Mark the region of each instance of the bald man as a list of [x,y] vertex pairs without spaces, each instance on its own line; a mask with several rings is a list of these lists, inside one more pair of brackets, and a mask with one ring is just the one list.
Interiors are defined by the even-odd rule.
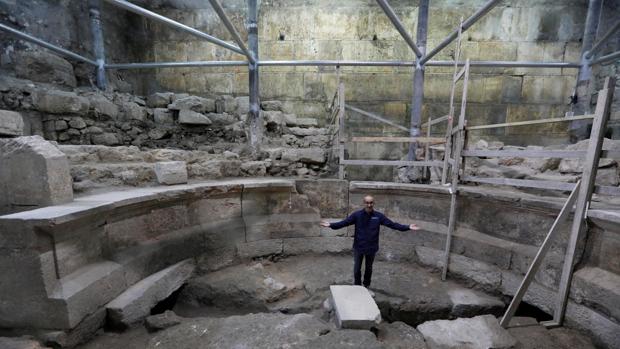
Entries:
[[[414,224],[406,225],[400,224],[392,221],[380,212],[374,210],[374,198],[369,195],[363,198],[364,208],[354,212],[345,219],[341,221],[332,223],[325,221],[320,222],[321,226],[333,229],[339,229],[350,225],[355,224],[355,232],[353,245],[354,259],[354,285],[362,285],[367,288],[370,286],[372,274],[372,267],[375,255],[379,247],[379,232],[380,224],[399,231],[416,230],[420,228]],[[361,265],[363,260],[365,260],[365,267],[363,283],[361,277]]]

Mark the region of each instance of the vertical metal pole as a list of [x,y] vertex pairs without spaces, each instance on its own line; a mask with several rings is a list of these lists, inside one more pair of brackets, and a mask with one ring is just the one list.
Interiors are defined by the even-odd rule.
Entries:
[[[592,70],[590,64],[592,57],[588,58],[587,55],[594,44],[599,23],[602,8],[603,0],[589,0],[588,9],[582,42],[581,59],[581,64],[578,75],[574,94],[572,98],[573,104],[571,110],[573,115],[577,115],[589,113],[590,109],[589,87]],[[588,134],[587,129],[587,121],[579,120],[570,122],[569,130],[572,143],[587,138]]]
[[[417,60],[413,81],[413,93],[411,110],[410,133],[410,137],[419,137],[423,102],[424,96],[424,66],[419,64],[419,60]],[[421,0],[418,9],[418,20],[416,38],[419,49],[423,56],[426,52],[427,36],[428,20],[429,0]],[[415,160],[415,156],[417,147],[417,143],[413,142],[410,145],[407,159],[411,161]]]
[[258,56],[258,28],[257,24],[258,14],[258,0],[248,0],[248,22],[247,24],[249,49],[254,59],[254,63],[249,62],[249,100],[250,106],[249,115],[250,129],[249,139],[252,152],[255,153],[259,150],[262,136],[262,121],[260,113],[259,98],[259,79]]
[[97,64],[97,85],[99,89],[104,90],[107,88],[107,82],[105,72],[105,53],[103,35],[100,16],[100,4],[99,0],[89,0],[89,12],[92,36],[93,40],[93,49]]

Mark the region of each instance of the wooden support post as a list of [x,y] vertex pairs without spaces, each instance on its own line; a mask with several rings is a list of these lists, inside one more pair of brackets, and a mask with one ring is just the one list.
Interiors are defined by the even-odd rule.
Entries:
[[576,185],[553,224],[545,239],[541,245],[525,276],[520,285],[513,298],[500,323],[502,327],[507,328],[522,299],[534,278],[546,254],[551,246],[552,239],[556,236],[559,229],[558,227],[567,219],[571,212],[577,197],[576,193],[578,192],[581,181],[578,181]]
[[339,130],[338,129],[339,137],[339,179],[343,180],[345,177],[344,168],[345,146],[345,112],[344,83],[341,82],[338,86],[338,102],[339,112],[338,116]]
[[[432,119],[430,115],[429,115],[428,119],[427,128],[427,138],[431,138]],[[430,145],[428,142],[425,147],[425,155],[424,160],[429,162],[430,158],[430,154],[429,153],[430,149]],[[430,181],[430,172],[429,170],[427,174],[428,167],[427,169],[426,165],[423,169],[423,177],[426,178],[428,173],[428,177]]]
[[609,117],[609,112],[615,86],[615,79],[611,78],[606,78],[603,89],[599,91],[594,120],[592,125],[592,129],[584,163],[581,181],[581,186],[579,190],[571,233],[568,244],[556,302],[553,323],[546,325],[550,327],[562,325],[566,309],[575,260],[576,247],[582,236],[581,232],[585,217],[588,205],[590,201],[595,180],[602,147],[606,124]]
[[[442,185],[446,184],[449,165],[449,160],[451,155],[452,141],[452,131],[454,115],[454,97],[456,88],[458,69],[458,62],[460,58],[461,39],[462,29],[462,17],[461,22],[459,26],[458,33],[458,37],[456,47],[456,51],[453,76],[451,90],[449,110],[448,117],[448,122],[446,128],[446,141],[444,153],[444,165],[442,171],[441,183]],[[462,69],[465,71],[465,68]]]
[[465,133],[464,127],[465,123],[466,107],[468,88],[469,70],[470,64],[468,59],[465,65],[465,74],[460,113],[458,127],[458,131],[456,135],[454,158],[454,164],[452,170],[452,180],[450,189],[451,199],[449,222],[443,261],[442,280],[446,279],[449,262],[449,257],[451,246],[451,242],[452,236],[456,227],[456,215],[457,205],[456,196],[458,192],[459,171],[462,160],[461,153],[464,146],[464,141]]

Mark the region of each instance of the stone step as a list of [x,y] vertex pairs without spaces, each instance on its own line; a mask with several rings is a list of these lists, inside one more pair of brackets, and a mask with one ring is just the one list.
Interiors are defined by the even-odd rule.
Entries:
[[156,304],[165,299],[181,287],[192,274],[194,269],[194,265],[193,260],[189,259],[178,263],[149,276],[130,287],[112,301],[106,305],[108,315],[108,319],[111,325],[118,328],[124,328],[145,318],[150,315],[150,311]]
[[377,305],[369,292],[366,288],[361,286],[339,285],[330,285],[331,296],[330,300],[336,316],[336,323],[339,328],[360,329],[369,329],[377,325],[381,322],[381,314]]
[[571,289],[571,298],[577,302],[582,303],[591,308],[599,310],[607,315],[620,320],[620,290],[620,275],[611,272],[597,267],[585,267],[575,272]]
[[69,328],[75,327],[78,323],[88,315],[93,313],[100,307],[107,303],[127,288],[124,269],[122,265],[109,261],[102,261],[87,265],[60,279],[58,284],[51,294],[49,298],[64,303]]

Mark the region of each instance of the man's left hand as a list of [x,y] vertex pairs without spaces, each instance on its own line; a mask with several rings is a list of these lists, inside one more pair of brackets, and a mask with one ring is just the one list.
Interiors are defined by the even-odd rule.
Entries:
[[419,228],[416,224],[410,224],[409,229],[412,230],[420,230],[420,226]]

